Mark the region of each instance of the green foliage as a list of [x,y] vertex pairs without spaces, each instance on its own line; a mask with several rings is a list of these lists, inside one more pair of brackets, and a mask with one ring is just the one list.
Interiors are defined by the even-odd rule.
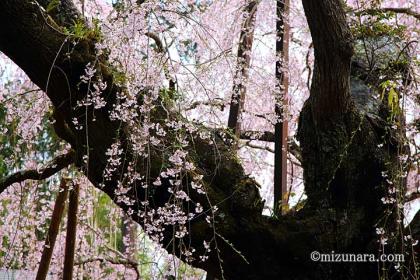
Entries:
[[78,40],[87,39],[101,40],[102,37],[99,22],[98,20],[93,20],[93,28],[89,28],[86,24],[82,19],[77,19],[79,20],[74,21],[73,25],[68,28],[64,26],[63,30],[64,34],[75,39],[80,39]]
[[125,74],[118,70],[117,69],[115,66],[109,65],[108,64],[108,69],[111,70],[112,75],[113,79],[113,82],[117,85],[121,86],[125,84],[127,80],[127,78]]
[[392,25],[378,21],[368,25],[361,25],[358,30],[359,36],[362,37],[373,37],[382,35],[397,36],[402,34],[406,28],[405,26],[398,26]]
[[160,98],[165,105],[173,105],[173,101],[174,102],[180,99],[182,96],[178,91],[170,89],[164,88],[159,91]]
[[[101,231],[105,233],[105,237],[112,243],[115,244],[118,249],[121,250],[123,246],[123,239],[121,230],[114,231],[113,234],[111,233],[112,229],[110,223],[110,218],[112,220],[111,211],[115,206],[109,196],[102,192],[97,193],[97,200],[95,209],[94,216],[96,227],[100,229]],[[121,220],[118,223],[118,228],[121,228]]]
[[61,1],[62,0],[51,0],[47,6],[46,8],[46,12],[49,13],[55,9],[60,5]]
[[353,35],[357,38],[365,38],[382,36],[395,37],[402,37],[407,28],[405,25],[399,25],[389,22],[397,15],[393,12],[372,10],[367,11],[369,12],[364,11],[356,14],[362,21],[363,18],[363,25],[357,20],[351,23],[351,28]]
[[396,83],[390,80],[386,80],[380,84],[380,88],[382,89],[381,98],[382,101],[386,96],[387,100],[387,105],[390,111],[390,120],[392,120],[400,113],[399,102],[399,97],[398,93],[396,89]]

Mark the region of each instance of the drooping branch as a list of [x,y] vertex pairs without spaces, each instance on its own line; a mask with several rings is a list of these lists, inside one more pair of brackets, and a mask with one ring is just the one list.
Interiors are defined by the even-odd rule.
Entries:
[[43,180],[50,177],[63,169],[67,167],[74,162],[74,158],[75,154],[73,150],[65,154],[58,156],[48,163],[44,168],[40,169],[25,170],[14,173],[0,180],[0,193],[2,193],[6,188],[15,183],[22,182],[26,180]]

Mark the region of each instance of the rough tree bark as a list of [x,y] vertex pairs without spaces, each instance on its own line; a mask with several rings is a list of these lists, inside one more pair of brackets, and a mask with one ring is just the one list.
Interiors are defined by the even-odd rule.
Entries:
[[[302,147],[302,159],[308,202],[304,209],[296,213],[291,213],[278,219],[262,216],[262,203],[256,182],[245,175],[244,171],[231,148],[220,141],[216,147],[196,138],[190,152],[196,159],[196,165],[202,174],[210,201],[219,207],[214,229],[201,218],[192,220],[188,229],[190,233],[185,242],[198,249],[203,247],[201,241],[213,238],[215,229],[222,264],[214,249],[207,262],[194,261],[192,265],[204,269],[216,278],[237,279],[376,279],[378,275],[376,263],[357,263],[338,264],[318,263],[310,261],[310,253],[315,250],[327,253],[333,250],[337,252],[378,253],[374,226],[385,210],[379,200],[384,192],[381,173],[386,161],[396,162],[392,142],[384,150],[376,147],[380,140],[379,129],[366,117],[361,117],[351,99],[349,85],[352,42],[342,6],[338,0],[302,0],[314,42],[315,56],[315,69],[310,97],[302,110],[299,127],[299,136]],[[127,166],[121,166],[112,181],[103,182],[103,172],[107,163],[106,151],[117,138],[121,142],[128,161],[133,158],[123,129],[117,129],[125,124],[109,120],[109,112],[116,100],[116,93],[122,90],[113,83],[112,73],[107,66],[106,57],[100,57],[96,71],[109,86],[104,93],[108,106],[95,111],[96,121],[91,120],[92,112],[76,109],[76,102],[85,96],[86,88],[77,86],[87,63],[95,59],[94,37],[81,39],[73,46],[73,39],[60,32],[62,26],[68,25],[78,14],[69,0],[62,0],[57,13],[48,18],[32,0],[2,0],[0,4],[0,50],[21,67],[35,84],[45,91],[68,130],[66,134],[56,133],[70,143],[76,154],[76,163],[94,185],[106,193],[124,210],[128,210],[127,206],[116,198],[114,192],[117,186],[117,178],[126,170]],[[162,186],[147,194],[153,208],[166,203],[168,182],[163,182]],[[152,177],[160,174],[161,156],[157,150],[151,153],[152,166],[150,172]],[[142,208],[139,203],[146,194],[142,188],[135,187],[129,194],[136,202],[132,209]],[[88,120],[82,130],[76,130],[72,122],[73,117]],[[420,225],[415,223],[412,228],[413,235],[419,239]],[[167,245],[172,241],[169,227],[163,243]],[[208,201],[200,197],[192,197],[208,208]],[[82,159],[89,149],[89,163],[85,167]],[[132,218],[142,225],[142,220],[134,212]],[[137,167],[140,173],[144,167],[140,162]],[[234,250],[225,240],[233,244]],[[236,251],[240,251],[247,262]]]

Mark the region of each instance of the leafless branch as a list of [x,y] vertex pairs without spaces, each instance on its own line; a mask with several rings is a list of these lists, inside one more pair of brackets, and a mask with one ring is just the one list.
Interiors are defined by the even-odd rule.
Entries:
[[210,106],[219,107],[222,112],[225,107],[225,103],[224,105],[223,99],[219,98],[215,98],[215,99],[208,101],[199,101],[193,102],[190,106],[185,109],[187,110],[191,110],[195,109],[199,106]]
[[[151,32],[146,32],[145,35],[150,38],[153,39],[157,47],[157,52],[163,54],[167,53],[169,57],[169,53],[166,47],[165,49],[163,43],[158,34]],[[176,81],[170,74],[167,66],[165,64],[164,71],[165,77],[168,79],[169,83],[169,89],[171,90],[175,90]]]
[[0,193],[2,193],[6,188],[15,183],[21,182],[29,179],[32,180],[42,180],[47,178],[55,174],[61,170],[65,168],[74,162],[74,154],[76,153],[72,150],[65,154],[56,157],[43,168],[39,170],[33,169],[20,171],[7,176],[0,180]]
[[245,142],[245,146],[247,146],[251,148],[259,149],[268,151],[272,153],[274,153],[274,149],[271,148],[267,146],[262,146],[256,145],[251,142],[252,140]]
[[[243,131],[245,132],[241,132],[241,139],[246,140],[252,140],[270,142],[274,142],[274,133],[269,131],[265,131],[261,132],[257,131]],[[299,145],[293,137],[288,137],[288,150],[300,163],[301,161],[301,153]],[[254,146],[256,145],[250,144],[252,145],[247,144],[246,145],[250,147]],[[267,151],[271,151],[273,149],[271,149]]]
[[[301,166],[300,150],[299,153],[294,149],[292,149],[291,150],[290,145],[288,150],[290,153],[290,154],[294,156],[294,158],[289,155],[288,158],[292,164],[299,166]],[[246,141],[244,145],[245,146],[256,149],[265,150],[274,154],[275,150],[267,146],[262,146],[254,144],[251,142],[252,140],[248,141]],[[294,159],[295,157],[296,159],[296,160]],[[297,160],[299,161],[296,161]]]
[[262,131],[264,132],[258,131],[245,131],[241,132],[240,138],[244,140],[255,140],[269,142],[274,142],[274,133],[269,131]]
[[152,32],[146,32],[145,35],[150,38],[153,39],[157,47],[157,51],[160,53],[163,53],[164,51],[164,49],[163,44],[161,40],[157,34]]

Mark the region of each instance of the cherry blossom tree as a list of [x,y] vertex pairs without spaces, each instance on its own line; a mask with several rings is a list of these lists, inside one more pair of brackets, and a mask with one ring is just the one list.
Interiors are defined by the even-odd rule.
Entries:
[[[44,230],[52,206],[51,191],[57,192],[59,176],[69,176],[80,189],[77,248],[92,248],[87,253],[76,252],[75,275],[83,275],[83,269],[92,269],[90,277],[99,278],[102,272],[87,264],[104,262],[130,270],[110,272],[106,277],[142,277],[141,264],[108,246],[117,224],[111,220],[123,212],[139,225],[147,236],[169,253],[192,266],[206,271],[208,279],[372,279],[387,278],[416,279],[420,278],[419,263],[420,213],[408,222],[404,209],[418,194],[418,136],[418,96],[415,92],[418,73],[415,54],[418,14],[411,2],[353,1],[326,0],[292,3],[280,20],[275,1],[119,1],[114,2],[57,0],[2,0],[0,4],[0,51],[21,69],[3,70],[12,82],[2,86],[0,119],[3,133],[11,135],[3,139],[0,190],[10,224],[32,221],[19,235],[18,257],[0,251],[2,263],[19,268],[28,259],[28,267],[37,267],[44,243],[32,226]],[[272,149],[277,136],[273,127],[288,120],[290,133],[288,148],[289,196],[303,194],[284,216],[275,211],[271,193],[274,154],[282,151]],[[370,254],[396,253],[406,255],[405,262],[315,263],[310,257],[313,251]],[[95,211],[104,211],[111,231],[98,233],[88,220]],[[290,26],[289,57],[281,56],[276,48],[283,30],[280,21]],[[51,269],[58,278],[62,269],[64,248],[55,248]],[[14,244],[13,226],[0,225],[8,231],[0,233],[0,243]],[[279,99],[284,89],[279,83],[279,71],[288,76],[289,100]],[[95,203],[101,199],[113,201],[117,207],[104,210]],[[112,258],[100,255],[105,248],[113,253]],[[59,235],[56,244],[64,244],[65,235]],[[169,273],[177,278],[179,271],[168,269]],[[51,183],[32,182],[46,179]]]

